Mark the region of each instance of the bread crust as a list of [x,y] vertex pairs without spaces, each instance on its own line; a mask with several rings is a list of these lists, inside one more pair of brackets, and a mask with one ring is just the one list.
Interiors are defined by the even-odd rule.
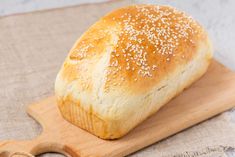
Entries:
[[185,88],[190,85],[205,73],[212,57],[212,53],[211,44],[205,31],[198,23],[186,14],[168,6],[141,5],[130,6],[113,11],[102,18],[87,30],[78,40],[74,45],[56,77],[55,88],[59,108],[63,117],[73,124],[82,128],[103,139],[115,139],[123,136],[148,117],[157,112],[157,110],[178,94]]

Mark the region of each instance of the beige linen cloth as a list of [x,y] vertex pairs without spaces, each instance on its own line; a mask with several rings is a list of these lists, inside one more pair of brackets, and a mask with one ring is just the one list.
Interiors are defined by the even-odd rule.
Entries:
[[[0,140],[11,139],[27,139],[34,138],[41,130],[40,126],[26,114],[25,110],[28,104],[32,102],[37,101],[53,94],[53,89],[55,77],[63,61],[76,39],[93,23],[101,16],[113,9],[131,3],[131,1],[115,1],[110,3],[93,4],[37,12],[18,15],[0,17],[0,109]],[[232,111],[229,111],[216,117],[184,131],[150,146],[129,156],[138,157],[169,157],[173,156],[180,157],[196,157],[200,156],[207,157],[218,157],[226,156],[235,149],[235,123],[232,119]]]

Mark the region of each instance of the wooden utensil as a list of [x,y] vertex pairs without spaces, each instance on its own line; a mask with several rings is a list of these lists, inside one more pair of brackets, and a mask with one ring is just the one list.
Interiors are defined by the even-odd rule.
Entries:
[[56,105],[55,97],[53,96],[29,106],[27,112],[37,121],[42,125],[43,130],[40,136],[33,140],[11,141],[4,141],[0,142],[0,157],[13,156],[30,156],[52,151],[64,153],[66,155],[76,157],[117,157],[126,155],[136,151],[158,141],[176,133],[229,109],[235,106],[235,73],[229,70],[219,63],[214,60],[210,66],[206,74],[199,80],[181,94],[172,100],[159,111],[133,130],[127,135],[120,139],[111,141],[100,139],[85,131],[71,124],[62,118]]

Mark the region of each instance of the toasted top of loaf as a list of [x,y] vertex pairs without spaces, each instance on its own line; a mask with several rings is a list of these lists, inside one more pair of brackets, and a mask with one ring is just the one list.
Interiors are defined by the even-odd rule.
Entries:
[[83,36],[79,39],[71,50],[65,64],[64,62],[63,78],[69,82],[79,78],[80,82],[80,85],[83,85],[85,89],[92,89],[95,84],[91,75],[92,73],[97,72],[103,76],[102,80],[99,80],[99,83],[103,82],[107,91],[115,87],[120,88],[120,86],[128,86],[128,90],[146,91],[160,80],[167,76],[168,73],[175,69],[177,64],[184,64],[192,59],[196,52],[197,46],[199,42],[205,40],[206,36],[204,31],[198,23],[186,14],[171,7],[165,6],[143,5],[136,5],[119,9],[110,13],[102,18],[83,34]]
[[[101,108],[120,103],[120,100],[116,101],[110,97],[121,95],[123,100],[129,99],[129,95],[133,94],[137,95],[149,91],[162,80],[167,78],[169,73],[175,71],[178,67],[188,63],[199,52],[198,49],[203,45],[209,45],[207,34],[197,22],[185,13],[168,6],[144,5],[133,5],[116,10],[106,15],[93,25],[80,37],[71,50],[62,67],[60,72],[57,77],[56,92],[60,97],[69,97],[73,100],[77,100],[81,104],[88,106],[98,104],[108,103]],[[208,59],[212,56],[208,55]]]

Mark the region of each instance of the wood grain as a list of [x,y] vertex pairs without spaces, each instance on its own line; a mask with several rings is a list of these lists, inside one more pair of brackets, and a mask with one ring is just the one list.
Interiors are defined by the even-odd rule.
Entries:
[[176,133],[205,120],[235,106],[235,73],[229,70],[216,61],[213,61],[206,74],[189,88],[166,105],[158,112],[133,130],[129,134],[118,140],[109,141],[100,139],[77,127],[69,123],[62,118],[56,105],[55,97],[51,97],[29,106],[28,109],[28,113],[37,121],[42,125],[43,129],[42,133],[36,139],[24,141],[4,141],[0,142],[0,157],[15,156],[29,156],[52,151],[64,153],[66,155],[76,157],[85,157],[89,156],[102,157],[117,157],[126,155],[136,151],[158,141]]

